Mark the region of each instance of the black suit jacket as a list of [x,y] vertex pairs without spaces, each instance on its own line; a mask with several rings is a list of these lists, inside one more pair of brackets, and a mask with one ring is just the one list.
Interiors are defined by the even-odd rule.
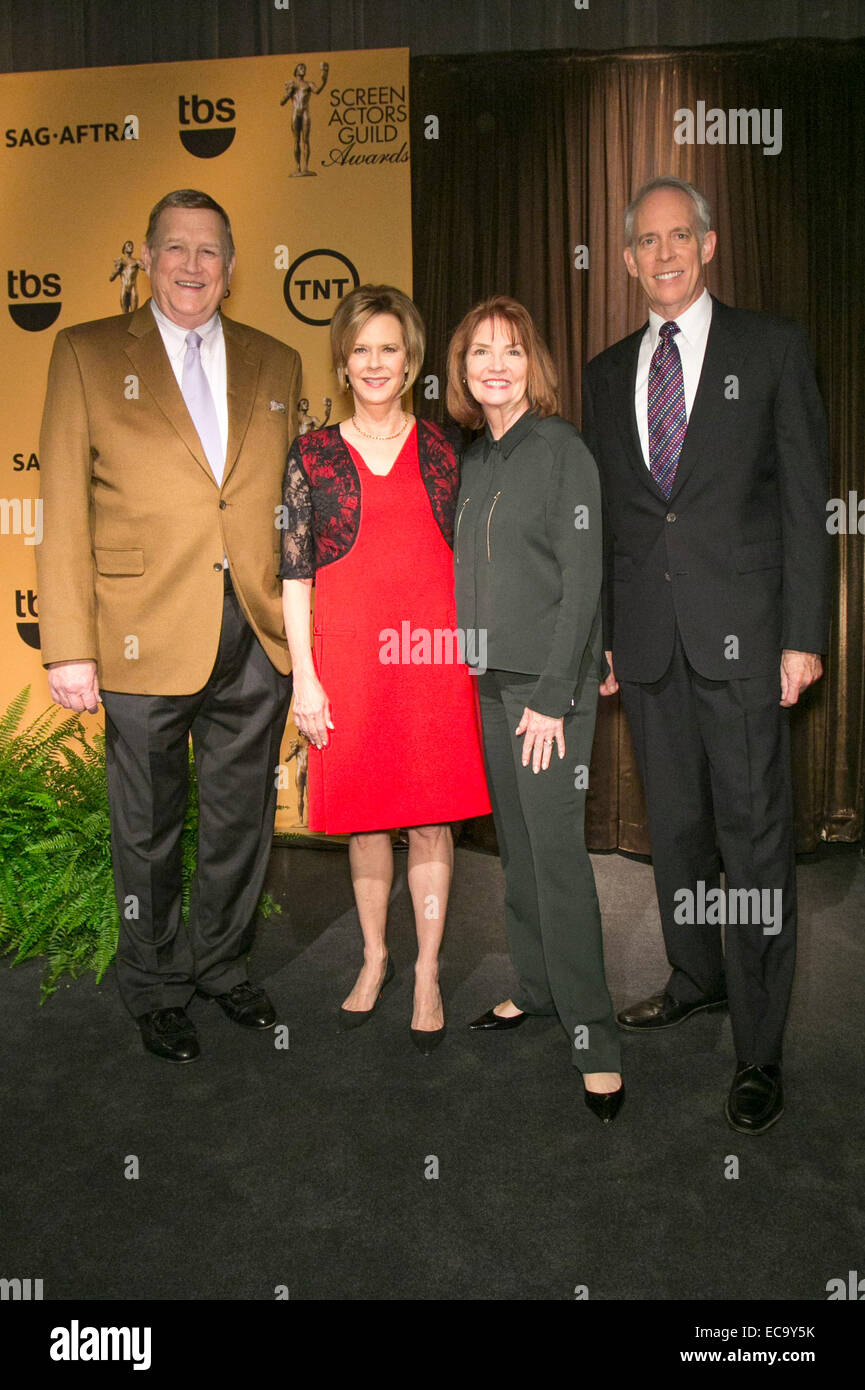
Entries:
[[605,524],[605,648],[612,650],[616,678],[649,683],[663,676],[671,658],[677,624],[689,662],[700,675],[715,680],[764,675],[778,669],[783,648],[820,653],[826,650],[830,611],[829,544],[826,528],[827,472],[826,426],[806,335],[798,324],[761,313],[733,309],[715,299],[704,362],[670,499],[666,499],[644,464],[633,401],[642,328],[595,357],[584,370],[583,435],[600,468]]

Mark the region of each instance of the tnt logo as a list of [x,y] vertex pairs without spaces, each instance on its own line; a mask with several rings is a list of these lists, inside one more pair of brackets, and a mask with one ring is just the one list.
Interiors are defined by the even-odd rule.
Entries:
[[15,590],[15,604],[17,628],[19,635],[24,643],[35,650],[40,650],[40,640],[37,607],[37,596],[35,590]]
[[[58,317],[62,306],[58,297],[62,291],[60,273],[52,272],[42,275],[23,269],[7,272],[8,309],[13,322],[20,328],[30,332],[43,331],[52,325]],[[50,304],[43,300],[55,300]]]
[[349,259],[337,251],[327,249],[315,249],[296,258],[286,273],[283,286],[285,302],[292,314],[302,322],[314,326],[328,326],[339,301],[360,283],[358,271]]
[[[235,105],[232,99],[223,97],[213,101],[194,93],[190,96],[183,95],[178,98],[179,134],[182,145],[187,152],[198,158],[209,159],[223,154],[232,144],[236,128],[228,123],[235,121]],[[215,119],[217,126],[210,125]]]

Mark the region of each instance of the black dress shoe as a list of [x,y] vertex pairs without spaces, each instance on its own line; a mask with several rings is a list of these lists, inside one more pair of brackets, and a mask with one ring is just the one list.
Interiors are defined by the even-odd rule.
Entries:
[[274,1027],[276,1020],[276,1015],[273,1005],[263,989],[246,980],[239,983],[229,991],[218,995],[209,995],[199,989],[197,993],[203,998],[215,1000],[231,1020],[246,1027],[264,1029]]
[[502,1031],[518,1027],[530,1016],[524,1012],[512,1017],[504,1017],[495,1013],[493,1008],[491,1009],[468,1025],[470,1030],[481,1031]]
[[382,996],[385,986],[395,977],[395,969],[392,958],[388,955],[385,973],[376,999],[372,1007],[367,1010],[347,1010],[341,1006],[339,1013],[339,1031],[346,1031],[354,1029],[367,1022],[372,1016]]
[[177,1063],[191,1062],[200,1056],[200,1049],[194,1025],[182,1007],[165,1007],[141,1015],[136,1019],[145,1049],[162,1058]]
[[623,1104],[625,1097],[624,1081],[619,1089],[610,1093],[595,1093],[584,1089],[585,1102],[587,1106],[599,1119],[603,1124],[610,1124],[617,1116]]
[[737,1068],[725,1107],[725,1113],[730,1126],[739,1132],[755,1134],[762,1133],[777,1121],[783,1112],[783,1091],[780,1064],[747,1064],[737,1061]]
[[418,1030],[410,1028],[411,1039],[414,1045],[422,1055],[428,1055],[436,1049],[443,1040],[446,1030],[446,1025],[439,1029],[430,1031]]
[[668,1028],[682,1022],[693,1014],[703,1011],[711,1012],[727,1008],[727,998],[723,995],[702,998],[688,1003],[681,1003],[666,992],[650,997],[627,1008],[616,1015],[619,1026],[627,1030],[643,1030]]

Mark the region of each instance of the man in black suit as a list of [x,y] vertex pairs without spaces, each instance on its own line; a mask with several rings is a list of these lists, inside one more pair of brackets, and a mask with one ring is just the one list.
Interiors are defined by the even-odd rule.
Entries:
[[584,434],[601,470],[606,533],[605,620],[608,672],[601,693],[621,690],[646,795],[654,874],[671,975],[664,991],[621,1012],[622,1028],[644,1031],[674,1026],[698,1011],[729,1007],[737,1064],[725,1111],[734,1130],[762,1133],[782,1114],[781,1048],[795,959],[796,901],[788,716],[783,713],[821,674],[830,618],[828,540],[825,525],[827,457],[825,421],[805,333],[792,321],[730,308],[707,293],[704,270],[717,248],[706,199],[693,186],[672,177],[646,184],[627,210],[625,263],[648,297],[649,324],[594,358],[584,370]]

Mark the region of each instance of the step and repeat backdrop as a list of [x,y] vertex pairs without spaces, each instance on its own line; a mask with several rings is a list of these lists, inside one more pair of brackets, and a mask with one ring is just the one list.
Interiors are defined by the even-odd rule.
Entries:
[[[337,52],[0,76],[0,174],[4,195],[0,216],[0,268],[6,313],[0,312],[0,609],[0,708],[29,684],[33,718],[51,702],[40,658],[35,553],[41,535],[38,440],[48,362],[55,332],[71,324],[132,311],[150,295],[140,256],[149,210],[166,191],[196,187],[212,195],[228,211],[238,252],[226,314],[296,346],[304,361],[301,431],[340,420],[347,411],[330,363],[328,325],[339,298],[360,283],[386,281],[412,293],[409,133],[408,49]],[[282,750],[277,830],[302,832],[305,821],[306,746],[289,723]]]

